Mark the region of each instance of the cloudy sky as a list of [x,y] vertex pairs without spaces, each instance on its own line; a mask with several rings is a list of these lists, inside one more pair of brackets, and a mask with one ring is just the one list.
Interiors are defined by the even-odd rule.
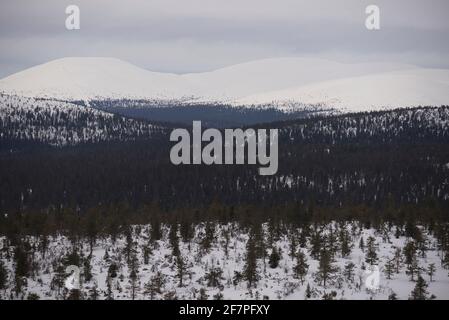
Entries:
[[[264,58],[292,56],[311,56],[343,61],[386,61],[412,63],[420,66],[449,68],[449,0],[331,0],[187,0],[38,0],[0,0],[0,78],[34,65],[67,56],[110,56],[120,58],[150,70],[180,73],[205,71],[237,63]],[[368,31],[365,27],[365,9],[370,3],[380,6],[381,31]],[[78,5],[81,12],[81,30],[68,31],[65,27],[65,8],[72,3]]]

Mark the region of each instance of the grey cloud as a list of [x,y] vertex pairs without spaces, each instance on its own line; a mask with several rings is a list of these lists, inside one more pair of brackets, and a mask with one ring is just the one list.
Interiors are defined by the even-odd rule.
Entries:
[[[277,56],[310,55],[358,60],[390,60],[434,67],[449,67],[449,22],[446,17],[449,7],[449,2],[445,0],[398,0],[394,1],[382,0],[323,0],[319,1],[289,0],[172,0],[132,1],[128,0],[72,1],[65,0],[15,1],[0,0],[0,77],[33,65],[66,56],[114,56],[153,70],[183,73],[208,70],[239,62]],[[364,8],[371,3],[378,4],[381,9],[381,31],[370,32],[364,28]],[[81,31],[68,31],[64,28],[65,8],[68,4],[78,4],[81,10]]]

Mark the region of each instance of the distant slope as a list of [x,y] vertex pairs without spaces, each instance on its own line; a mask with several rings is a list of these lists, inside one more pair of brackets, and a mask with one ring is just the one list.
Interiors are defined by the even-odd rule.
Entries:
[[33,67],[0,80],[0,91],[36,97],[82,100],[87,99],[110,98],[178,99],[185,97],[192,97],[216,100],[229,100],[267,91],[282,89],[293,86],[305,85],[310,83],[352,76],[357,76],[371,73],[377,70],[393,70],[411,68],[411,66],[386,64],[344,64],[321,59],[303,58],[287,58],[267,59],[239,64],[208,72],[179,75],[166,73],[152,72],[115,58],[87,58],[63,58]]
[[28,69],[0,80],[0,93],[37,98],[43,98],[86,102],[119,100],[144,101],[146,105],[167,106],[189,106],[193,104],[239,106],[259,108],[268,106],[283,111],[290,111],[309,106],[318,107],[325,109],[334,108],[338,111],[360,111],[387,108],[449,104],[449,69],[424,69],[402,64],[372,63],[347,64],[312,58],[281,58],[260,60],[234,65],[209,72],[185,74],[181,75],[148,71],[115,58],[62,58]]
[[163,126],[145,121],[139,121],[97,110],[93,108],[81,106],[75,104],[64,102],[5,95],[0,94],[0,149],[16,148],[20,145],[39,144],[45,144],[55,146],[62,146],[109,141],[127,141],[153,137],[165,130]]
[[322,59],[294,57],[287,58],[276,58],[259,60],[230,66],[209,72],[183,75],[183,78],[201,88],[204,94],[216,99],[238,99],[252,94],[275,90],[284,89],[289,87],[305,85],[318,82],[347,77],[364,75],[376,72],[398,70],[413,68],[409,65],[381,63],[363,63],[353,64],[341,63]]
[[343,111],[363,111],[385,109],[389,109],[397,107],[436,106],[449,104],[449,70],[435,69],[409,69],[397,71],[321,82],[304,86],[254,95],[238,100],[236,105],[274,105],[285,108],[294,108],[295,101],[303,104],[320,105],[334,108]]
[[0,91],[24,96],[76,100],[86,100],[90,99],[126,97],[164,99],[169,98],[179,98],[189,91],[185,83],[177,75],[153,72],[142,69],[121,60],[112,58],[63,58],[33,67],[0,80]]

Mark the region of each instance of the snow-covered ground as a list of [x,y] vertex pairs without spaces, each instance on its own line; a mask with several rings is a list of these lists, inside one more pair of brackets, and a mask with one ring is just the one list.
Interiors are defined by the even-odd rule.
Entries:
[[114,115],[114,114],[83,106],[63,101],[37,99],[28,97],[0,94],[0,138],[7,139],[24,140],[47,143],[56,146],[74,145],[87,142],[98,142],[112,140],[131,140],[137,137],[150,137],[153,131],[157,131],[159,127],[148,123]]
[[[185,267],[182,287],[178,271],[178,259],[173,256],[173,243],[170,239],[169,226],[162,226],[162,239],[150,241],[151,225],[132,226],[131,237],[126,238],[123,234],[114,241],[109,237],[98,238],[94,245],[90,262],[93,278],[89,281],[84,281],[81,275],[81,294],[83,298],[91,298],[94,287],[100,300],[108,296],[108,281],[111,289],[109,296],[115,299],[131,299],[133,286],[130,278],[131,270],[127,252],[136,257],[133,266],[137,272],[134,288],[136,299],[167,299],[175,297],[179,299],[199,299],[201,289],[211,299],[219,297],[225,299],[305,299],[308,285],[311,299],[322,299],[324,295],[334,293],[334,299],[386,299],[394,292],[398,299],[408,299],[417,282],[411,281],[404,261],[400,262],[399,273],[394,272],[388,280],[385,272],[386,261],[393,259],[397,247],[401,250],[412,239],[398,234],[394,226],[390,228],[386,224],[376,229],[366,229],[354,221],[343,226],[348,232],[353,247],[349,255],[343,258],[337,249],[333,265],[339,268],[333,280],[325,286],[317,281],[315,274],[318,269],[319,261],[311,257],[311,243],[309,237],[302,249],[297,240],[302,230],[290,231],[273,238],[265,224],[261,238],[266,246],[266,258],[257,258],[257,273],[260,278],[255,286],[249,288],[246,280],[235,281],[235,272],[243,272],[247,258],[248,231],[234,224],[214,225],[212,235],[209,230],[210,247],[205,245],[206,234],[204,225],[197,226],[191,239],[185,242],[178,232],[179,247]],[[45,254],[39,248],[40,239],[32,237],[28,239],[34,251],[30,256],[35,270],[27,279],[23,291],[16,296],[14,289],[14,270],[13,247],[6,248],[6,238],[0,238],[1,250],[0,257],[9,273],[8,288],[0,291],[0,297],[8,299],[22,299],[33,293],[44,299],[62,299],[67,296],[67,290],[55,285],[59,267],[63,265],[64,257],[73,250],[74,242],[70,242],[67,237],[59,235],[51,238]],[[426,250],[417,252],[417,260],[422,276],[428,284],[427,292],[439,299],[449,299],[449,271],[441,266],[442,253],[433,235],[420,226],[423,233]],[[367,251],[366,246],[369,236],[374,237],[378,259],[377,265],[380,271],[378,287],[366,287],[367,278],[375,274],[364,271],[369,266],[365,261]],[[303,282],[294,277],[293,271],[296,261],[292,253],[302,251],[306,256],[309,269]],[[218,286],[208,286],[204,276],[217,266],[222,272]],[[281,258],[276,268],[271,268],[268,262],[273,246],[279,249]],[[86,259],[90,251],[88,240],[76,243],[81,259]],[[159,292],[149,290],[151,281],[159,271],[163,280]],[[353,280],[343,275],[344,266],[350,262],[355,264]],[[325,225],[322,234],[338,231],[337,223]],[[433,263],[436,268],[432,281],[425,270]],[[108,278],[108,271],[112,264],[117,266],[117,276]],[[364,238],[365,250],[359,248],[360,238]],[[145,262],[145,249],[148,254]],[[272,246],[267,244],[273,239]],[[292,242],[296,245],[292,251]],[[332,245],[339,246],[336,241]]]
[[268,105],[284,109],[297,105],[318,105],[324,107],[332,107],[346,111],[362,111],[385,108],[409,107],[427,105],[437,106],[449,103],[449,69],[427,69],[401,64],[375,63],[363,63],[351,64],[311,58],[281,58],[260,60],[235,65],[208,72],[184,74],[174,74],[148,71],[121,60],[113,58],[78,58],[74,57],[54,60],[17,73],[0,80],[0,92],[31,97],[68,100],[139,99],[162,102],[167,101],[180,103],[216,103],[250,107]]
[[318,105],[325,106],[348,112],[356,112],[360,111],[392,109],[396,107],[435,106],[447,105],[449,100],[449,71],[439,69],[409,69],[398,71],[361,76],[321,82],[303,86],[259,94],[240,99],[234,104],[241,105],[277,105],[281,108],[291,106],[299,102],[306,105]]

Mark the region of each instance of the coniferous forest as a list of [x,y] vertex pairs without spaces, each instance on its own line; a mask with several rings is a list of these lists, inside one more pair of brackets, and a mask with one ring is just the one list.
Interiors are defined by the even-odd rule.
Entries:
[[[279,129],[279,170],[274,176],[259,176],[256,165],[172,165],[169,158],[171,143],[168,138],[173,124],[128,117],[66,102],[3,96],[0,121],[0,299],[390,299],[449,299],[449,107],[426,107],[341,115],[315,115],[252,126]],[[78,285],[70,288],[67,284],[69,266],[77,266]]]

